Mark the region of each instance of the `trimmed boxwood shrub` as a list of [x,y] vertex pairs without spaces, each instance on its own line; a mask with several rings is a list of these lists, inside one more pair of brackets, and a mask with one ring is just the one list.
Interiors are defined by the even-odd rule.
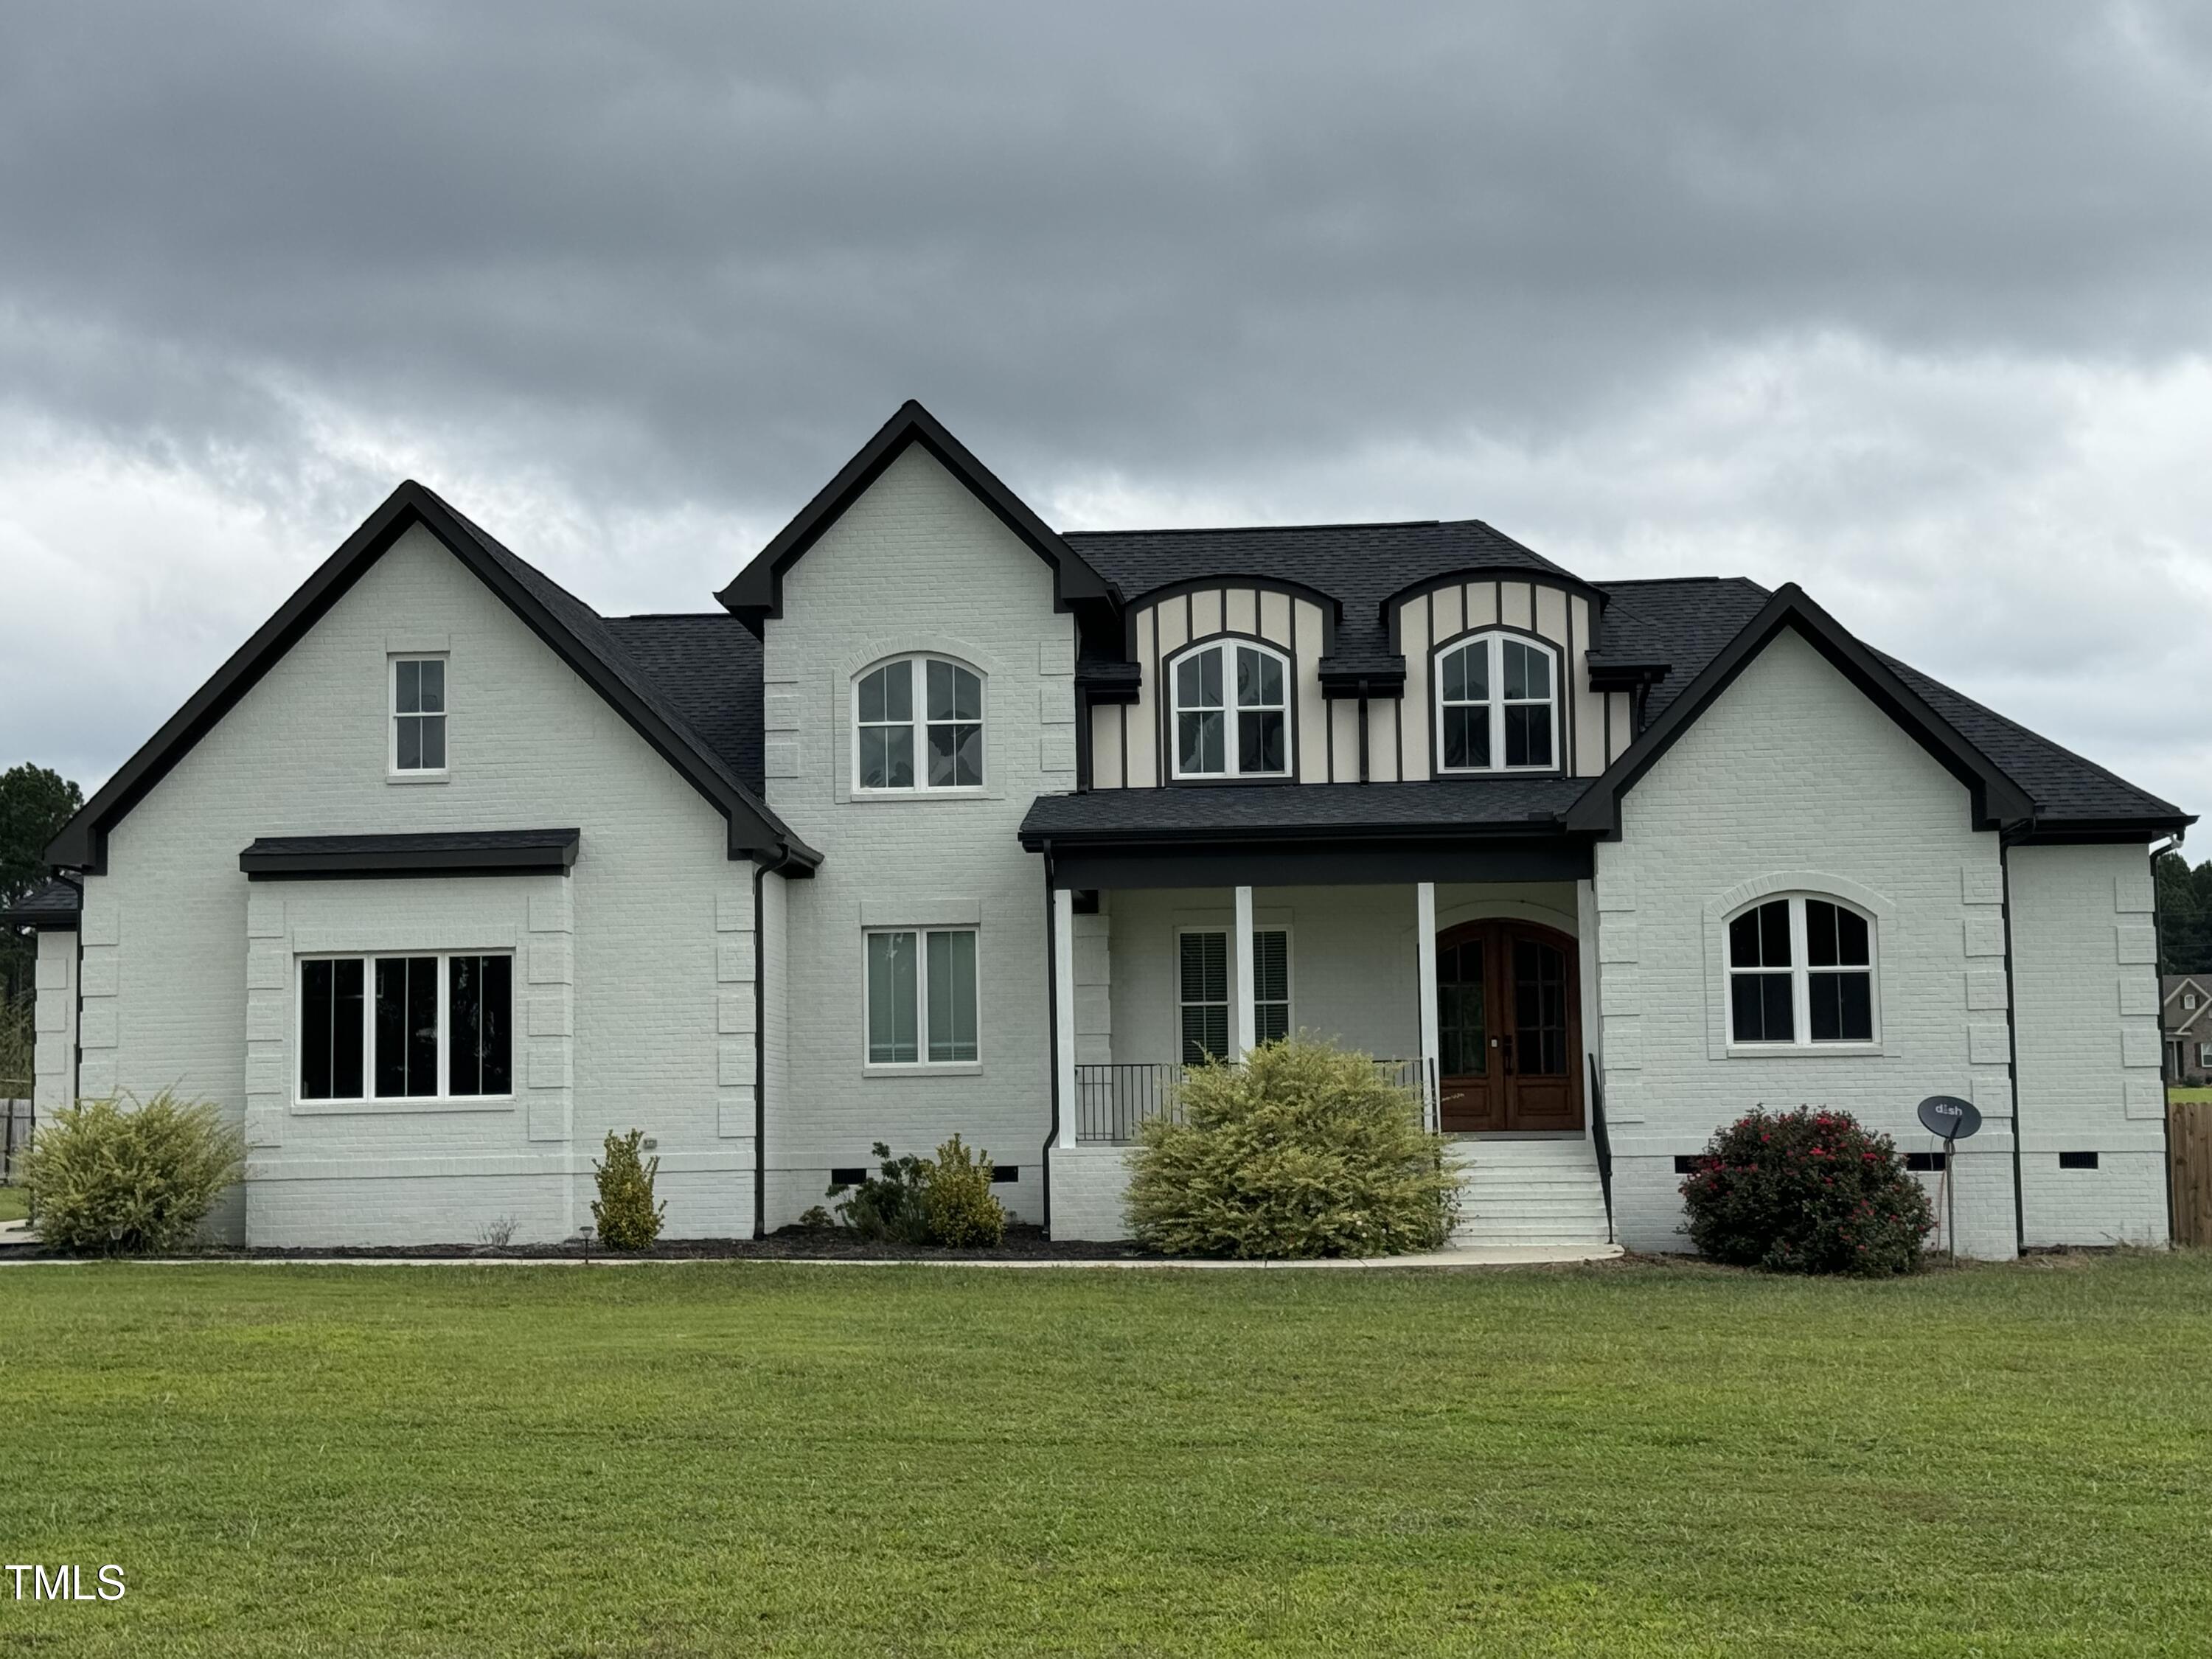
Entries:
[[241,1176],[244,1141],[213,1104],[179,1100],[167,1090],[142,1103],[131,1097],[82,1100],[61,1109],[40,1125],[24,1165],[24,1181],[40,1237],[48,1245],[82,1254],[130,1254],[173,1250],[191,1243],[217,1200]]
[[1443,1163],[1444,1139],[1425,1129],[1419,1096],[1380,1077],[1370,1056],[1302,1036],[1255,1048],[1242,1066],[1212,1064],[1190,1071],[1180,1089],[1181,1120],[1152,1119],[1140,1127],[1127,1197],[1128,1220],[1139,1242],[1165,1254],[1252,1258],[1382,1255],[1437,1249],[1448,1237],[1455,1212],[1457,1182]]
[[641,1156],[644,1132],[634,1129],[625,1136],[609,1132],[604,1141],[604,1158],[594,1165],[599,1197],[590,1206],[604,1245],[613,1250],[639,1250],[649,1248],[657,1239],[663,1224],[665,1203],[655,1203],[654,1188],[659,1163],[657,1156],[648,1160]]
[[1926,1191],[1907,1171],[1889,1136],[1866,1131],[1850,1113],[1807,1107],[1780,1113],[1759,1108],[1716,1133],[1696,1170],[1680,1184],[1689,1218],[1686,1231],[1700,1252],[1720,1261],[1778,1272],[1879,1276],[1913,1272],[1921,1265],[1923,1242],[1935,1220]]

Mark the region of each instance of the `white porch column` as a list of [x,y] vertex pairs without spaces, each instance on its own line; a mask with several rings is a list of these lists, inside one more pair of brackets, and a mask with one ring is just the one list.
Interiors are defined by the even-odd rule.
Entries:
[[1058,887],[1052,891],[1053,921],[1052,935],[1055,1072],[1054,1093],[1056,1119],[1055,1146],[1072,1146],[1076,1143],[1077,1126],[1075,985],[1073,959],[1073,892]]
[[1416,884],[1416,931],[1417,975],[1419,1000],[1420,1058],[1422,1064],[1422,1091],[1427,1095],[1430,1073],[1437,1060],[1440,1046],[1438,1023],[1438,994],[1436,948],[1436,900],[1434,883],[1425,882]]
[[1242,1061],[1256,1045],[1252,888],[1241,885],[1235,890],[1236,1036],[1237,1057]]

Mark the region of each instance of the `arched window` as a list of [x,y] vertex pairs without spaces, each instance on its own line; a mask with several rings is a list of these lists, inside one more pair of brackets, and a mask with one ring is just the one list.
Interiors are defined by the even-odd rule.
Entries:
[[1290,681],[1288,659],[1270,647],[1231,638],[1201,644],[1175,659],[1171,671],[1174,776],[1178,780],[1286,776],[1290,769],[1286,690]]
[[1454,643],[1438,653],[1435,672],[1439,770],[1449,773],[1551,769],[1558,766],[1556,653],[1545,643],[1512,633],[1495,632]]
[[876,665],[854,682],[855,785],[868,791],[927,791],[978,788],[983,784],[982,677],[962,664],[933,656],[915,655]]
[[1769,898],[1735,915],[1727,924],[1729,1041],[1738,1044],[1814,1044],[1871,1042],[1875,1037],[1874,925],[1870,918],[1839,901],[1808,895]]

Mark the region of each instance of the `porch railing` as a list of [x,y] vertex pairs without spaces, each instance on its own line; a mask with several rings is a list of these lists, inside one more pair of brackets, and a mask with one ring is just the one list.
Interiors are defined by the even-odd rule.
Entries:
[[[1076,1065],[1076,1143],[1121,1146],[1134,1142],[1139,1124],[1154,1117],[1181,1121],[1181,1084],[1188,1067],[1176,1062],[1116,1062]],[[1396,1086],[1415,1090],[1421,1098],[1424,1122],[1432,1129],[1437,1126],[1438,1108],[1433,1066],[1416,1059],[1376,1060],[1377,1073]]]

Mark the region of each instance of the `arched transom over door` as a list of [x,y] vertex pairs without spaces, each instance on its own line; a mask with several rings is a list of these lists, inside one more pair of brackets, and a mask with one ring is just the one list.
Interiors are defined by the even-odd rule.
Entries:
[[1574,939],[1550,928],[1521,921],[1483,921],[1450,927],[1437,939],[1441,1127],[1447,1132],[1580,1130],[1583,1126],[1577,944]]

